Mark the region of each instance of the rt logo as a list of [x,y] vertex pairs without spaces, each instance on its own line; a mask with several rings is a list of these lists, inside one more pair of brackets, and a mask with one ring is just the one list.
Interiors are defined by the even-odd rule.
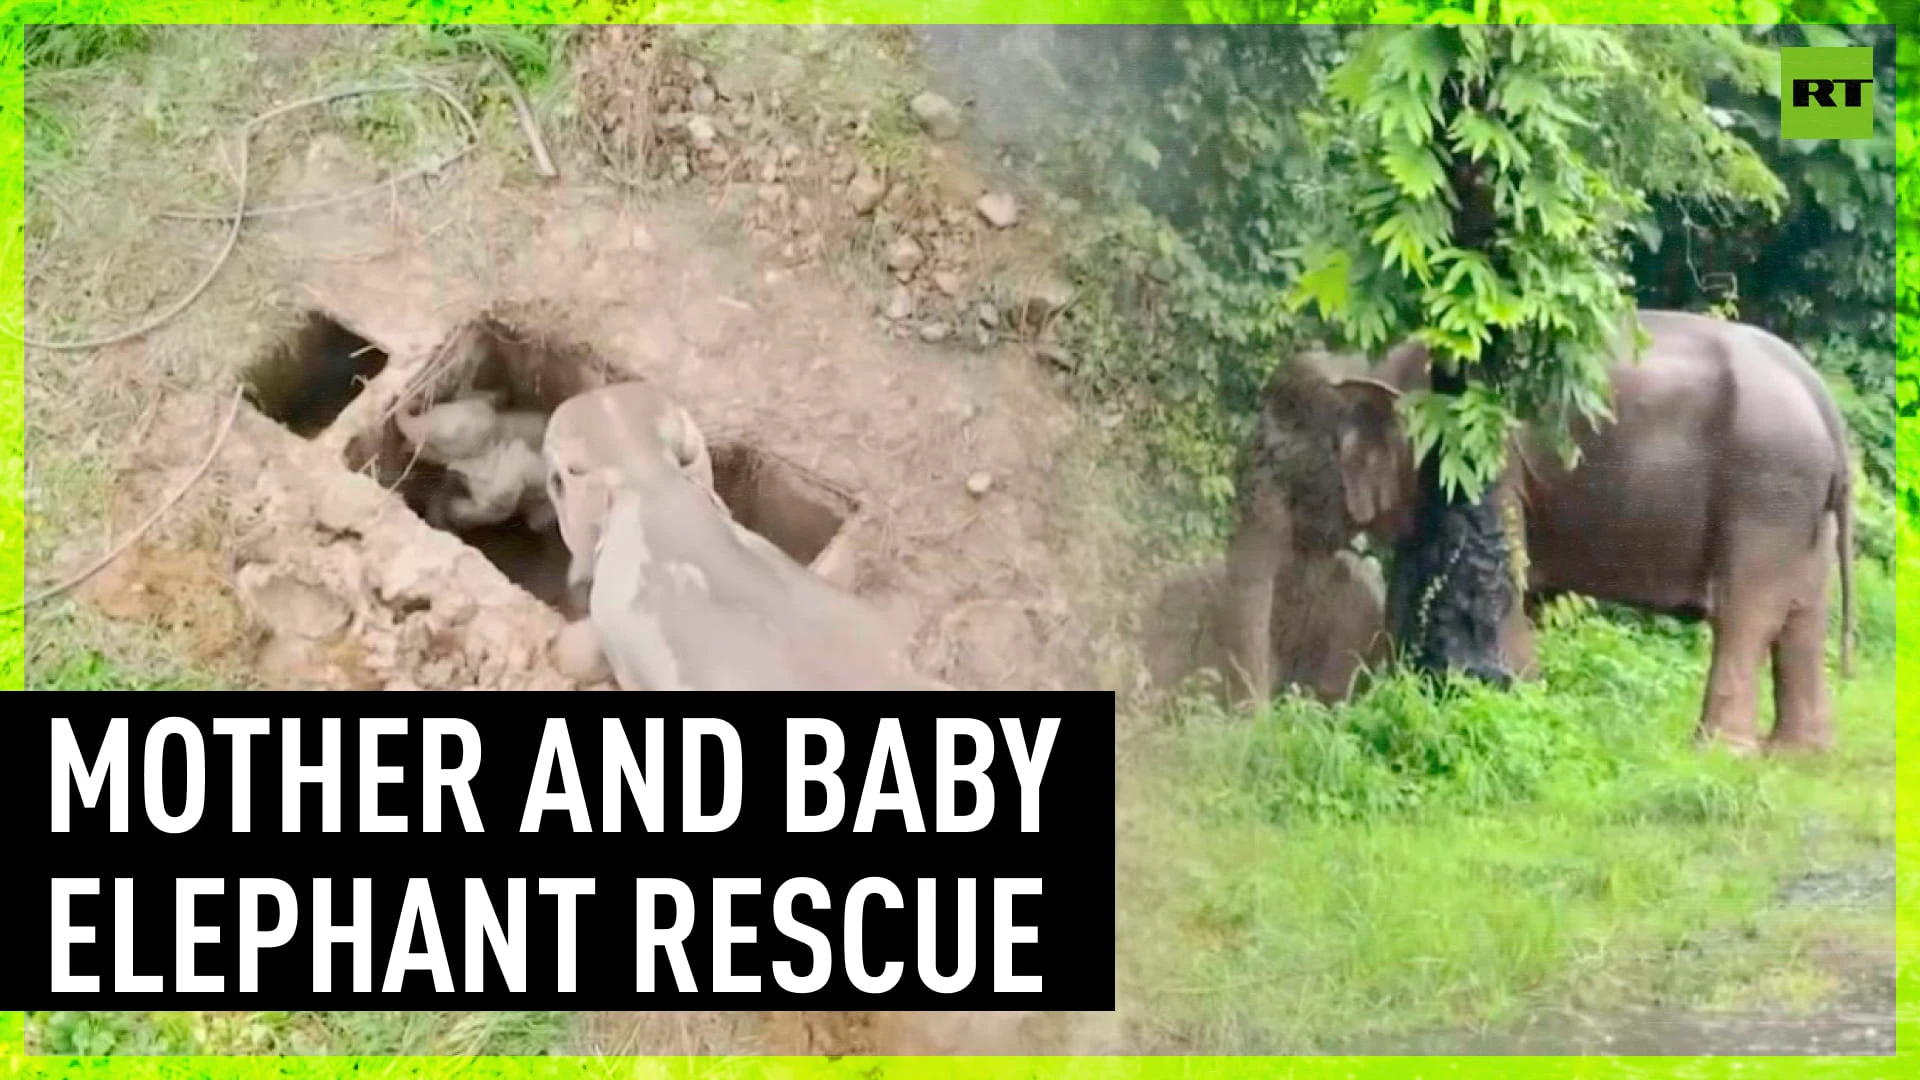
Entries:
[[1780,137],[1784,139],[1870,139],[1873,135],[1874,104],[1872,90],[1874,80],[1872,48],[1865,47],[1801,47],[1780,49],[1783,94]]

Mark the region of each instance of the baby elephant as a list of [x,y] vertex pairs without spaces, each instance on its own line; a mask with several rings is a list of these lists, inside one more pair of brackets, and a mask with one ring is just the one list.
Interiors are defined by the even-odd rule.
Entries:
[[[1276,580],[1271,617],[1272,668],[1276,689],[1293,685],[1330,705],[1351,696],[1364,669],[1376,669],[1387,659],[1389,642],[1384,625],[1384,585],[1374,564],[1347,550],[1328,558],[1295,560]],[[1203,668],[1225,675],[1228,654],[1221,633],[1221,601],[1227,581],[1223,563],[1179,571],[1163,586],[1147,619],[1145,650],[1150,678],[1159,687],[1169,689]]]
[[540,448],[547,421],[539,412],[499,410],[485,397],[465,397],[435,405],[421,413],[396,416],[396,425],[423,462],[444,467],[448,480],[435,494],[427,512],[432,524],[460,529],[499,524],[519,515],[537,532],[554,526],[554,510],[546,494],[546,469]]

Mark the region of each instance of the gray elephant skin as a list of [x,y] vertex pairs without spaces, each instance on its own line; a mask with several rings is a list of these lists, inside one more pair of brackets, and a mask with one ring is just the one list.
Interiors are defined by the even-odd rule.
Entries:
[[[1712,652],[1698,734],[1743,752],[1759,748],[1755,732],[1762,663],[1771,657],[1777,718],[1767,743],[1778,748],[1825,749],[1834,739],[1824,662],[1830,574],[1838,560],[1842,609],[1841,669],[1849,673],[1852,630],[1852,477],[1845,424],[1826,385],[1797,349],[1758,327],[1685,312],[1638,311],[1648,341],[1635,360],[1630,335],[1622,335],[1611,372],[1611,419],[1575,425],[1580,458],[1571,469],[1531,430],[1516,436],[1501,490],[1523,508],[1528,593],[1536,598],[1568,593],[1708,622]],[[1365,376],[1332,375],[1313,361],[1285,364],[1266,392],[1254,437],[1242,458],[1239,526],[1230,546],[1223,623],[1235,697],[1264,698],[1272,686],[1268,638],[1275,583],[1293,560],[1326,556],[1363,532],[1389,548],[1409,541],[1419,496],[1416,463],[1395,411],[1397,399],[1428,384],[1425,346],[1410,342],[1394,349]],[[1509,619],[1526,618],[1518,603]]]
[[[1370,670],[1376,670],[1387,660],[1389,643],[1384,622],[1384,584],[1375,565],[1347,550],[1332,557],[1294,560],[1284,566],[1273,590],[1269,632],[1269,671],[1276,687],[1296,686],[1328,705],[1346,700]],[[1144,655],[1151,682],[1163,689],[1174,689],[1190,675],[1203,669],[1225,674],[1230,668],[1221,626],[1227,579],[1226,566],[1219,562],[1177,570],[1159,589],[1145,618]]]

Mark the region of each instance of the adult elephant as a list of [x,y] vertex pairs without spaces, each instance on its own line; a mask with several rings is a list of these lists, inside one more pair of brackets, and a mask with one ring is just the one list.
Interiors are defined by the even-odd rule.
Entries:
[[[1503,483],[1524,507],[1528,591],[1538,596],[1567,592],[1709,622],[1714,640],[1699,733],[1742,751],[1755,750],[1759,670],[1770,651],[1777,713],[1768,741],[1777,747],[1826,748],[1833,737],[1824,666],[1829,574],[1837,554],[1842,597],[1841,671],[1849,671],[1852,630],[1851,474],[1844,421],[1824,383],[1797,349],[1760,328],[1687,313],[1646,311],[1637,315],[1651,341],[1635,362],[1624,340],[1611,374],[1613,420],[1575,426],[1582,459],[1569,470],[1532,430],[1517,436]],[[1288,560],[1343,548],[1359,532],[1396,548],[1410,538],[1420,492],[1413,454],[1394,412],[1397,397],[1428,384],[1428,354],[1422,345],[1397,346],[1367,375],[1337,375],[1312,362],[1288,365],[1268,388],[1256,432],[1242,463],[1240,524],[1229,550],[1225,627],[1233,687],[1241,697],[1264,697],[1269,691],[1265,616],[1273,603],[1273,583]]]

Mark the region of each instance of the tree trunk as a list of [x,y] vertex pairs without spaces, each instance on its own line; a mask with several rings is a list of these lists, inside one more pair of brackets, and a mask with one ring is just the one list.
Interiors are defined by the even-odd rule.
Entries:
[[[1420,466],[1420,513],[1411,539],[1397,550],[1395,581],[1402,593],[1389,599],[1395,634],[1406,661],[1427,674],[1463,673],[1505,689],[1514,680],[1501,653],[1501,629],[1517,597],[1502,509],[1506,494],[1497,482],[1474,501],[1448,496],[1439,480],[1438,448]],[[1508,273],[1502,253],[1492,248],[1496,217],[1492,191],[1473,162],[1463,155],[1453,160],[1448,181],[1457,199],[1452,228],[1455,246],[1485,253],[1499,272]],[[1499,387],[1508,343],[1496,329],[1477,366],[1480,376]],[[1450,118],[1464,106],[1484,107],[1485,85],[1466,87],[1455,81],[1443,90],[1443,109]],[[1465,375],[1437,363],[1430,374],[1432,393],[1457,396],[1466,389]]]
[[[1513,677],[1501,654],[1501,628],[1517,599],[1508,540],[1502,516],[1505,493],[1500,485],[1493,485],[1476,501],[1447,497],[1438,477],[1438,454],[1430,454],[1421,469],[1421,510],[1411,539],[1398,547],[1389,602],[1393,634],[1409,664],[1428,674],[1463,673],[1506,689]],[[1459,375],[1435,370],[1431,383],[1435,393],[1459,393],[1465,384]]]

